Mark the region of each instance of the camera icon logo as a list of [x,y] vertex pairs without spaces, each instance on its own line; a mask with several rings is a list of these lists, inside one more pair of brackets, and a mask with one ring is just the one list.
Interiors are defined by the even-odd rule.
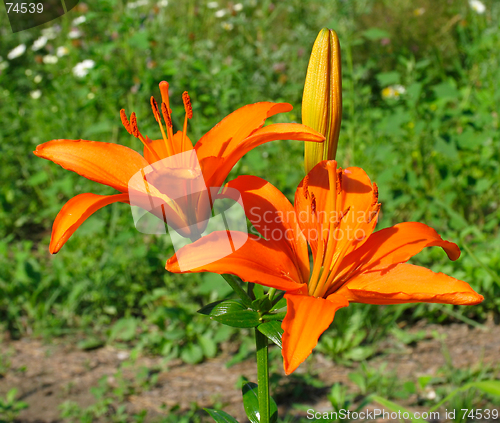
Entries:
[[3,0],[7,13],[11,27],[13,33],[18,32],[38,26],[60,17],[71,10],[78,4],[79,0]]
[[205,258],[198,256],[195,265],[182,254],[178,254],[178,262],[181,271],[186,271],[223,258],[239,249],[248,240],[248,233],[245,213],[241,195],[236,189],[206,186],[195,150],[190,150],[158,161],[140,170],[129,181],[129,199],[135,226],[142,233],[159,235],[169,233],[175,251],[210,235],[223,239],[227,242],[218,242],[218,251],[210,251]]

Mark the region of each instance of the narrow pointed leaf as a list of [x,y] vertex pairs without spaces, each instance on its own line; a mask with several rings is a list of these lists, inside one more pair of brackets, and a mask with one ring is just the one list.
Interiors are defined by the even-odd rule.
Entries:
[[217,315],[209,315],[212,319],[229,326],[243,328],[250,328],[258,326],[261,322],[259,313],[255,311],[251,310],[240,310],[242,311],[227,312]]
[[496,396],[500,396],[500,381],[494,380],[490,380],[486,381],[475,382],[468,384],[469,387],[473,387],[478,389],[488,394],[490,394]]
[[[242,391],[244,408],[248,418],[251,423],[260,423],[260,419],[258,395],[258,385],[254,383],[250,382],[243,386]],[[270,401],[270,422],[273,423],[277,422],[278,414],[277,406],[273,398],[271,396]]]
[[218,316],[230,312],[245,310],[246,308],[240,301],[236,300],[224,300],[222,301],[217,301],[209,304],[203,307],[198,312],[198,313],[211,316]]
[[252,302],[252,308],[261,312],[265,312],[269,311],[272,307],[272,304],[269,299],[267,295],[262,297],[258,298]]
[[[413,413],[404,407],[401,406],[393,402],[381,397],[374,395],[375,396],[371,396],[371,399],[386,408],[390,410],[390,411],[397,412],[401,411],[403,413],[407,413],[411,416],[413,416]],[[427,423],[427,421],[421,418],[419,418],[413,417],[412,422],[416,422]]]
[[238,421],[234,418],[228,414],[223,411],[216,410],[212,409],[204,408],[205,411],[213,418],[216,423],[238,423]]
[[282,337],[283,331],[281,328],[281,323],[277,321],[271,321],[262,324],[257,327],[258,330],[272,341],[282,349]]
[[283,298],[284,292],[281,294],[281,298],[273,305],[272,310],[278,310],[282,308],[286,307],[287,303],[285,298]]

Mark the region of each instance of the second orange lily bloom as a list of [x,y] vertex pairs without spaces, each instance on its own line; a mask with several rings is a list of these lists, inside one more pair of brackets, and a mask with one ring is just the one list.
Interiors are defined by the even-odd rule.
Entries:
[[[322,161],[311,170],[297,188],[294,207],[280,191],[265,180],[250,176],[241,176],[226,185],[241,192],[247,216],[259,235],[250,235],[244,246],[226,258],[209,260],[226,236],[226,232],[215,232],[180,250],[167,263],[167,271],[180,272],[178,261],[182,257],[183,266],[188,263],[192,273],[204,271],[234,274],[247,281],[286,291],[287,313],[282,325],[284,331],[282,341],[285,373],[290,374],[305,360],[317,343],[319,337],[331,324],[337,310],[354,302],[382,305],[419,302],[428,302],[463,305],[478,304],[484,299],[465,282],[406,262],[425,247],[436,246],[443,248],[451,260],[455,260],[461,255],[458,246],[441,238],[435,230],[422,223],[408,222],[374,232],[380,207],[377,188],[361,168],[338,169],[336,161]],[[312,253],[312,270],[309,263],[308,243]]]
[[[185,196],[189,201],[174,200],[173,193],[187,189],[194,179],[202,178],[206,187],[220,187],[233,167],[242,156],[255,147],[268,141],[289,139],[319,142],[324,141],[324,136],[302,124],[273,124],[263,127],[265,120],[275,114],[290,111],[292,106],[286,103],[261,102],[242,107],[229,115],[202,137],[194,146],[186,134],[188,118],[192,118],[192,107],[186,91],[183,96],[186,113],[183,130],[173,134],[171,111],[168,94],[168,83],[164,81],[160,83],[162,101],[160,106],[151,97],[151,104],[154,116],[160,127],[162,139],[153,140],[139,132],[135,112],[128,119],[123,109],[121,113],[122,122],[129,133],[139,139],[144,145],[144,151],[142,155],[125,146],[104,142],[65,139],[55,140],[39,145],[34,153],[38,156],[47,159],[96,182],[113,187],[121,193],[113,195],[79,194],[68,201],[63,207],[55,220],[49,249],[51,253],[57,253],[79,226],[98,209],[115,202],[130,203],[131,189],[144,196],[146,202],[147,197],[156,196],[163,204],[162,212],[165,218],[165,211],[170,224],[178,230],[180,234],[188,238],[197,239],[202,231],[198,224],[206,218],[206,211],[210,209],[210,204],[202,206],[198,203],[202,197]],[[155,177],[164,181],[155,187],[154,180],[147,180],[147,193],[144,188],[145,177],[144,170],[167,158],[184,157],[191,151],[195,152],[186,156],[198,161],[197,167],[181,159],[173,166],[164,169],[160,165],[156,166]],[[143,172],[142,185],[130,183],[138,172]],[[203,216],[196,216],[200,209]]]

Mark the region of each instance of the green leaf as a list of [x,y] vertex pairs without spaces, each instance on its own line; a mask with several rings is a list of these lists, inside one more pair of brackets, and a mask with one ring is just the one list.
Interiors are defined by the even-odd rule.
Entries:
[[12,404],[15,400],[15,398],[17,394],[17,388],[13,388],[9,390],[6,396],[7,402],[7,403]]
[[215,355],[217,351],[217,346],[213,339],[207,336],[203,335],[199,335],[198,337],[198,341],[202,349],[205,356],[209,358],[213,358]]
[[220,315],[214,316],[210,316],[212,319],[229,326],[243,328],[250,328],[258,326],[261,322],[259,313],[255,311],[251,310],[242,310],[240,311],[230,312]]
[[258,298],[252,302],[252,308],[261,312],[265,312],[269,311],[272,307],[272,305],[267,295],[266,296],[259,298]]
[[[259,410],[258,391],[258,385],[254,383],[250,382],[243,386],[242,391],[244,408],[247,416],[251,423],[259,423],[259,418],[260,414]],[[277,406],[273,398],[270,398],[270,422],[275,423],[278,417],[278,413]]]
[[192,343],[188,343],[182,350],[181,355],[181,359],[185,362],[189,364],[195,364],[201,362],[203,358],[203,352],[201,347]]
[[117,339],[121,341],[130,341],[135,337],[138,324],[137,320],[133,318],[122,318],[116,322],[111,331],[110,339]]
[[434,148],[435,150],[436,151],[442,154],[450,159],[454,160],[458,158],[458,152],[453,141],[448,142],[441,137],[437,137]]
[[273,310],[277,310],[283,308],[287,306],[287,303],[285,298],[281,298],[280,300],[275,303],[272,309]]
[[454,86],[448,82],[443,82],[432,87],[432,89],[437,97],[443,99],[454,99],[458,97],[459,97],[460,93],[455,86]]
[[222,300],[224,301],[219,301],[211,303],[201,308],[198,313],[211,316],[218,316],[230,312],[245,310],[246,308],[240,301],[236,300]]
[[373,41],[379,40],[385,38],[390,38],[390,34],[386,31],[378,28],[371,28],[366,30],[365,30],[362,35],[366,38]]
[[500,396],[500,381],[494,380],[490,380],[486,381],[474,382],[467,385],[467,386],[476,388],[488,394],[490,394],[496,396]]
[[379,73],[376,77],[378,81],[381,86],[386,86],[399,83],[401,78],[400,72],[392,71],[390,72]]
[[413,416],[413,412],[412,412],[405,408],[393,402],[381,397],[374,395],[370,397],[370,398],[384,407],[394,412],[398,412],[400,411],[404,413],[407,413],[414,418],[412,418],[412,422],[416,422],[427,423],[425,419],[419,418],[413,417]]
[[205,411],[213,418],[216,423],[238,423],[237,420],[228,414],[222,411],[212,409],[204,408]]
[[428,375],[426,376],[420,376],[418,379],[418,383],[421,389],[423,390],[429,383],[432,379],[433,377]]
[[[258,299],[264,296],[264,289],[262,285],[258,284],[254,284],[253,291],[254,294],[256,299]],[[259,161],[262,162],[261,158]],[[261,154],[258,155],[261,157]]]
[[432,407],[429,411],[433,411],[437,409],[447,402],[457,394],[460,392],[465,391],[471,388],[475,388],[480,390],[491,395],[500,396],[500,381],[492,380],[487,381],[472,382],[454,390],[449,394],[442,400],[437,404]]
[[258,330],[272,341],[282,349],[282,337],[283,331],[281,325],[278,321],[272,321],[261,324],[257,328]]
[[103,347],[105,343],[103,340],[96,338],[89,338],[81,341],[77,343],[77,348],[81,349],[82,350],[88,351],[96,349]]
[[203,295],[207,295],[213,292],[217,292],[217,297],[222,298],[226,297],[233,292],[232,290],[220,275],[212,273],[202,273],[202,284],[197,288],[199,293]]
[[255,327],[261,323],[260,316],[256,311],[248,310],[239,300],[224,300],[207,305],[197,312],[207,315],[212,319],[229,326],[243,328],[250,328]]
[[105,120],[91,125],[83,131],[83,135],[88,139],[92,136],[98,134],[110,134],[115,124],[114,121],[109,120]]

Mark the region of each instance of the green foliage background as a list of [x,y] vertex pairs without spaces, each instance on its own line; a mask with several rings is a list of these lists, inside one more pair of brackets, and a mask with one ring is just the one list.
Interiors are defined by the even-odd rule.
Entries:
[[[338,160],[342,166],[362,166],[379,186],[383,212],[379,228],[403,221],[422,221],[465,249],[459,262],[448,262],[443,252],[432,248],[414,260],[467,281],[486,298],[478,307],[422,305],[384,307],[354,306],[341,311],[319,347],[334,358],[362,359],[374,352],[369,343],[381,337],[397,321],[437,321],[498,319],[500,254],[498,227],[500,216],[500,135],[499,131],[500,89],[500,59],[499,2],[487,1],[485,14],[474,13],[466,0],[436,1],[432,0],[274,1],[241,0],[242,8],[224,0],[214,9],[206,1],[134,2],[104,0],[80,5],[64,17],[43,27],[58,25],[61,32],[38,52],[30,49],[42,28],[11,34],[5,12],[0,13],[0,82],[0,331],[8,330],[11,336],[78,334],[83,349],[109,342],[127,343],[193,363],[215,355],[221,343],[235,334],[195,313],[202,305],[230,294],[221,277],[212,275],[170,275],[164,270],[165,260],[174,253],[169,238],[146,236],[135,230],[128,205],[116,203],[97,212],[74,235],[57,256],[48,255],[51,224],[64,202],[83,191],[109,195],[114,191],[33,156],[36,145],[56,138],[104,140],[142,150],[139,141],[129,136],[120,123],[119,110],[136,111],[141,132],[159,138],[158,130],[148,104],[151,94],[159,98],[158,82],[169,81],[175,127],[180,128],[184,115],[181,94],[185,89],[191,94],[194,116],[187,131],[193,142],[237,107],[260,101],[286,101],[294,106],[293,112],[273,118],[273,122],[300,121],[301,96],[309,54],[318,31],[325,26],[336,29],[342,46],[344,110]],[[255,149],[238,164],[231,176],[250,173],[269,179],[291,198],[303,174],[303,145],[295,142],[274,142]],[[96,64],[84,78],[73,75],[73,66],[90,58]],[[405,90],[397,99],[382,96],[383,88],[400,84]],[[55,64],[44,63],[43,56],[54,55],[60,46],[69,49]],[[6,54],[21,43],[27,46],[25,54],[9,61]],[[84,15],[87,21],[77,26],[71,20]],[[82,32],[76,39],[68,36],[72,29]]]

